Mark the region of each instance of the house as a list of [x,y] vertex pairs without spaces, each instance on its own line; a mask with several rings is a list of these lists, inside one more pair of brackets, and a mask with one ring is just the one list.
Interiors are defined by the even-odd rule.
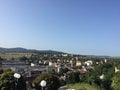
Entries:
[[54,64],[54,63],[49,61],[49,66],[53,66]]
[[47,66],[46,70],[47,70],[48,73],[55,73],[53,72],[57,69],[53,66]]
[[81,61],[77,61],[76,64],[76,66],[81,66],[82,65]]
[[84,63],[88,66],[91,66],[93,63],[93,61],[91,60],[89,60]]

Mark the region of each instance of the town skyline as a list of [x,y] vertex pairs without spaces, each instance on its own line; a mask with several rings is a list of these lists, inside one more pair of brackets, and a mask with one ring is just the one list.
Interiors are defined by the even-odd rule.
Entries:
[[68,0],[64,1],[64,0],[59,1],[51,0],[39,0],[41,1],[24,0],[18,1],[14,0],[8,1],[10,0],[5,1],[4,0],[0,1],[0,34],[0,47],[11,48],[17,47],[21,47],[30,49],[45,50],[52,50],[75,54],[90,55],[101,55],[116,56],[120,56],[120,47],[119,49],[120,43],[119,41],[120,35],[119,36],[120,30],[120,13],[119,11],[120,7],[119,5],[120,1],[104,0],[99,1],[93,0],[82,1],[76,0],[77,1]]
[[107,58],[109,57],[114,58],[112,57],[116,58],[119,58],[120,56],[115,56],[105,55],[101,55],[93,54],[95,55],[83,54],[72,53],[60,51],[52,50],[42,50],[30,48],[16,47],[9,48],[1,47],[0,48],[0,53],[4,53],[2,52],[7,53],[43,53],[44,55],[44,53],[48,54],[52,53],[50,54],[57,54],[70,55],[78,55],[91,57],[95,57],[102,58],[102,57],[105,58],[106,57]]

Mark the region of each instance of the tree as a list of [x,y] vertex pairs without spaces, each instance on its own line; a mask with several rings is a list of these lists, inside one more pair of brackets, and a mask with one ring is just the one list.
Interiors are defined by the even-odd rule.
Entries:
[[115,90],[120,90],[120,72],[117,72],[112,79],[112,83],[111,87]]
[[45,80],[47,83],[46,88],[48,88],[48,90],[58,90],[59,86],[60,88],[60,83],[58,78],[55,76],[51,74],[40,74],[33,82],[35,86],[35,87],[37,90],[41,90],[40,82],[43,80]]
[[68,81],[66,82],[71,83],[76,83],[80,81],[79,73],[77,72],[73,72],[69,73],[68,77]]
[[104,88],[107,90],[111,90],[112,77],[114,76],[114,69],[112,64],[106,63],[107,64],[103,64],[102,67],[102,73],[104,74],[104,78],[101,80],[101,84],[103,87]]
[[[102,88],[104,88],[106,90],[111,90],[111,86],[112,80],[111,80],[114,74],[114,69],[112,64],[108,63],[104,64],[101,65],[97,66],[96,66],[94,70],[90,70],[86,73],[84,78],[83,78],[85,82],[91,84],[95,84],[101,87]],[[101,74],[102,75],[104,75],[103,79],[100,79]]]
[[9,72],[4,72],[4,73],[0,75],[0,90],[13,90],[14,88],[14,81],[13,72],[7,71]]
[[20,61],[22,61],[26,62],[28,59],[27,57],[23,56],[24,57],[20,57]]
[[[12,70],[8,69],[3,72],[5,73],[0,74],[0,90],[14,90],[15,88],[15,79],[13,75],[14,75],[14,72]],[[18,82],[17,90],[26,90],[26,83],[23,77],[22,77],[18,80],[17,84]]]
[[83,78],[81,78],[83,82],[84,81],[86,83],[91,84],[89,85],[95,84],[99,86],[100,86],[101,81],[99,77],[100,73],[99,75],[99,70],[97,69],[93,70],[90,70],[85,74]]
[[0,64],[2,64],[2,62],[4,59],[0,57]]
[[0,55],[0,60],[5,60],[1,57]]
[[17,86],[17,90],[26,90],[26,81],[24,77],[22,75],[21,78],[20,77],[17,84],[19,84]]

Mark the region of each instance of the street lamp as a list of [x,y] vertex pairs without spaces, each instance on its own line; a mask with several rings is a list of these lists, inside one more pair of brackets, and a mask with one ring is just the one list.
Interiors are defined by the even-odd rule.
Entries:
[[18,80],[21,76],[20,74],[16,73],[14,74],[14,78],[16,78],[15,86],[15,90],[17,90],[17,86]]
[[33,89],[31,90],[36,90],[35,87],[34,83],[32,83],[32,84]]
[[46,85],[47,84],[45,80],[43,80],[40,82],[40,86],[42,87],[42,90],[44,90],[44,88]]

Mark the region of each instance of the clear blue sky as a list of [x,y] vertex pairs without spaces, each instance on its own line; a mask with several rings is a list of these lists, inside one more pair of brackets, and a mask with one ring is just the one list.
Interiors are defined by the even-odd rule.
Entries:
[[0,0],[0,47],[5,47],[9,48],[14,47],[22,47],[30,49],[49,50],[56,50],[65,52],[78,54],[97,55],[103,55],[120,56],[120,1],[118,0]]

